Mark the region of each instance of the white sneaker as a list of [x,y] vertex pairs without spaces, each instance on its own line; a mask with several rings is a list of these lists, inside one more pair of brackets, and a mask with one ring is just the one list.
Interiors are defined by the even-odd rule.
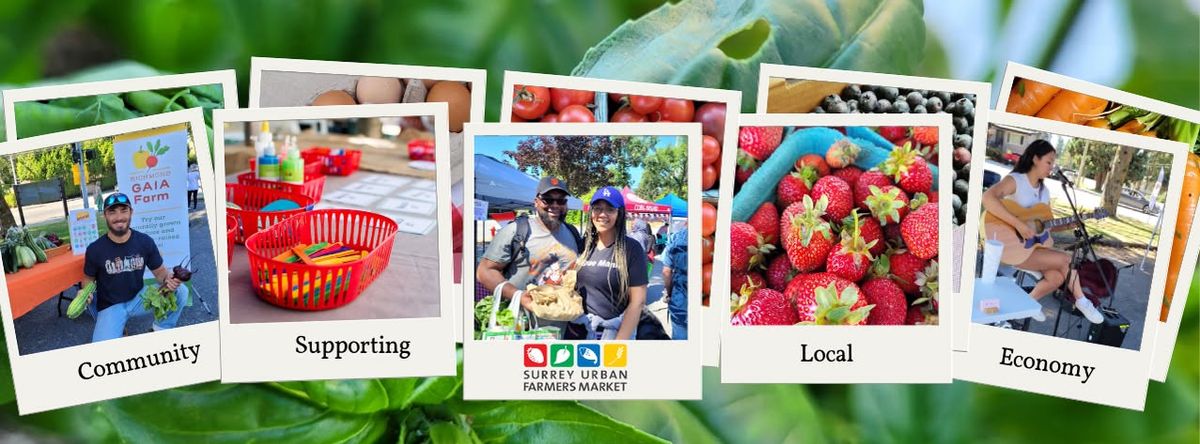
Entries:
[[1079,310],[1084,317],[1094,324],[1099,324],[1104,321],[1104,317],[1095,306],[1091,303],[1089,299],[1085,297],[1081,297],[1075,301],[1075,308]]

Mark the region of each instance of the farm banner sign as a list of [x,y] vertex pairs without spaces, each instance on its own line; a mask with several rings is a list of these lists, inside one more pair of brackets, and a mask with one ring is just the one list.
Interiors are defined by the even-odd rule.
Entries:
[[187,193],[187,181],[189,132],[186,124],[180,124],[116,136],[113,143],[117,177],[117,189],[129,196],[133,211],[132,228],[148,235],[155,240],[166,264],[176,264],[182,262],[189,252]]

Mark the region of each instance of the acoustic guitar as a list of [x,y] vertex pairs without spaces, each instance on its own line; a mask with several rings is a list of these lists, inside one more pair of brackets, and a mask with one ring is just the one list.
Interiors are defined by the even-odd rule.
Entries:
[[[1002,263],[1012,265],[1020,264],[1029,258],[1037,247],[1052,247],[1054,243],[1051,232],[1072,227],[1076,221],[1074,216],[1054,218],[1051,206],[1042,202],[1026,209],[1010,199],[1003,199],[1002,204],[1014,216],[1023,222],[1038,234],[1029,239],[1025,239],[1011,225],[994,215],[984,212],[981,233],[985,239],[995,239],[1004,245],[1001,259]],[[1099,209],[1091,213],[1080,215],[1084,219],[1099,219],[1110,217],[1107,209]]]

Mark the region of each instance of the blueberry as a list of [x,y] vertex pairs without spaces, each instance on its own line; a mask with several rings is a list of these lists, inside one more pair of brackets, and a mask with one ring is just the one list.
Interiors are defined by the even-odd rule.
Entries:
[[917,91],[913,91],[906,96],[906,100],[909,106],[914,108],[919,105],[924,105],[926,99]]
[[960,130],[965,131],[968,124],[965,118],[961,117],[953,117],[953,123],[956,130]]
[[849,113],[849,108],[846,102],[840,102],[835,103],[831,108],[827,109],[830,113],[835,113],[842,114]]
[[939,97],[934,96],[927,99],[925,105],[926,110],[930,113],[938,113],[942,111],[942,107],[943,103]]
[[852,111],[856,111],[859,109],[860,103],[857,99],[852,99],[845,102],[850,110]]
[[891,112],[892,106],[889,100],[885,99],[880,99],[875,102],[873,109],[874,113],[886,113]]
[[955,101],[959,100],[959,99],[967,96],[967,95],[960,93],[951,93],[950,98],[951,96],[951,100]]
[[881,98],[890,101],[895,101],[899,96],[899,90],[894,87],[882,87],[877,91],[877,95]]
[[973,124],[970,124],[970,121],[968,121],[968,125],[964,130],[963,134],[968,135],[973,135],[974,131]]
[[911,112],[914,114],[926,114],[927,112],[926,107],[923,105],[918,105],[914,107],[912,107]]
[[967,134],[959,134],[954,137],[953,142],[953,146],[958,147],[969,148],[971,147],[972,137]]
[[974,106],[970,101],[964,98],[961,98],[955,101],[957,111],[959,111],[954,115],[965,117],[969,113],[973,114],[973,110]]
[[945,104],[942,110],[943,112],[948,113],[952,115],[957,115],[958,109],[958,104],[955,102],[949,102]]
[[841,102],[841,100],[839,96],[832,94],[825,96],[820,106],[824,107],[827,111],[830,111],[834,104]]
[[893,112],[902,114],[910,112],[910,108],[906,101],[902,100],[898,100],[897,102],[893,104]]
[[860,86],[852,84],[844,88],[841,93],[841,98],[848,101],[854,99],[852,100],[857,100],[862,92]]
[[818,106],[811,111],[811,113],[821,114],[822,113],[826,113],[826,112],[822,107]]

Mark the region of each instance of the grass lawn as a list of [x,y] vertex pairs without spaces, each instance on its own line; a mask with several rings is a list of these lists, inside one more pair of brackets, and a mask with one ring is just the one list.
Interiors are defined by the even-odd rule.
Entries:
[[[1106,238],[1117,240],[1127,244],[1145,245],[1150,239],[1153,226],[1132,219],[1110,216],[1110,217],[1098,220],[1090,220],[1086,221],[1089,232],[1093,234],[1103,233]],[[1071,214],[1070,206],[1065,204],[1053,204],[1054,215],[1064,215]],[[1070,231],[1062,232],[1069,235]]]
[[[62,219],[30,225],[26,227],[37,233],[54,233],[67,244],[70,244],[69,228],[67,220]],[[97,218],[99,234],[104,235],[107,231],[107,226],[104,218]]]

